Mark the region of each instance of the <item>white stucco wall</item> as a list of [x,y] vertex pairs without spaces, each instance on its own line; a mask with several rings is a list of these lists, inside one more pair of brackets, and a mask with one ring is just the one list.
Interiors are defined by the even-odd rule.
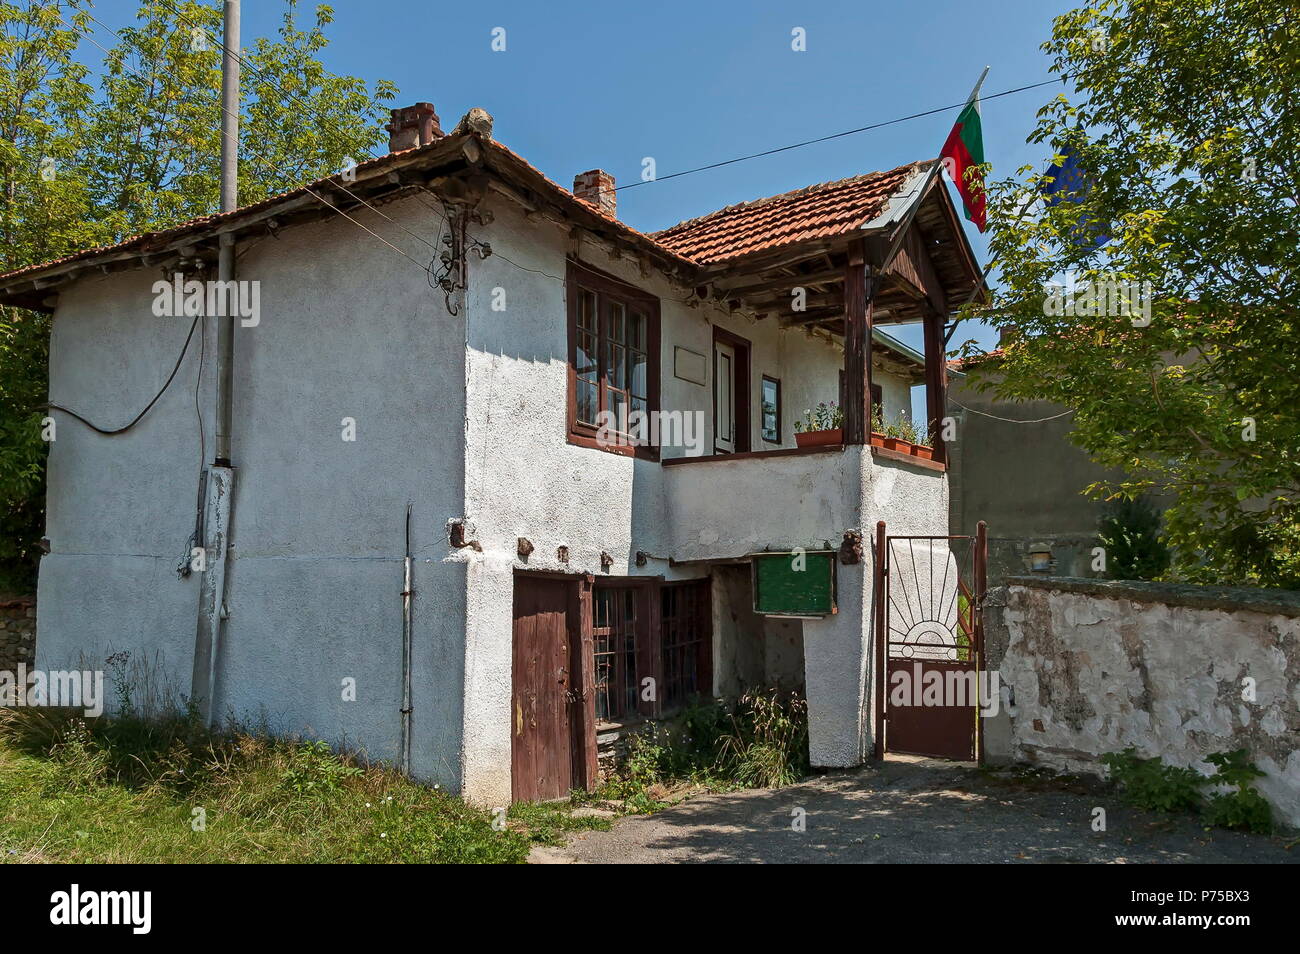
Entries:
[[[415,556],[414,761],[416,773],[491,805],[510,799],[510,717],[513,572],[520,567],[602,574],[601,551],[614,557],[609,574],[656,574],[673,580],[708,575],[708,562],[767,548],[837,545],[846,529],[861,528],[866,539],[882,515],[893,532],[942,532],[946,503],[943,476],[875,458],[863,448],[818,454],[667,466],[566,443],[565,231],[494,199],[491,220],[469,230],[500,254],[471,260],[463,313],[452,317],[418,268],[344,220],[297,227],[242,247],[238,278],[261,281],[261,325],[237,331],[234,426],[236,485],[228,609],[217,674],[216,711],[360,748],[375,758],[394,758],[399,735],[403,518],[412,503]],[[175,571],[193,526],[200,453],[194,402],[198,355],[192,350],[172,388],[134,432],[106,439],[62,419],[50,464],[48,535],[54,548],[41,567],[38,660],[45,667],[125,649],[157,666],[165,681],[188,689],[198,599],[196,579],[177,581]],[[51,397],[110,425],[129,420],[159,387],[180,348],[188,324],[151,315],[153,272],[140,271],[79,282],[61,294],[51,352]],[[583,260],[661,297],[661,406],[704,412],[704,453],[712,451],[711,389],[673,376],[674,345],[711,355],[714,323],[751,341],[751,447],[765,451],[757,412],[762,374],[782,379],[784,447],[794,446],[793,420],[808,405],[836,399],[843,352],[823,340],[713,308],[687,306],[686,292],[587,241]],[[815,765],[854,765],[870,747],[870,561],[839,569],[840,614],[803,627]],[[425,204],[409,200],[385,205],[383,213],[435,241],[440,225]],[[215,325],[210,321],[200,393],[207,458],[211,458]],[[420,260],[427,252],[393,223],[367,212],[361,221]],[[460,517],[476,547],[448,548],[446,521]],[[358,701],[342,701],[344,678],[356,679]],[[340,439],[344,417],[356,420],[356,442]],[[515,553],[519,536],[536,547],[527,561]],[[496,288],[506,291],[506,311],[490,308]],[[634,565],[638,549],[652,555],[644,568]]]
[[[445,520],[462,509],[463,331],[415,266],[344,220],[331,220],[241,245],[238,279],[261,281],[261,324],[236,330],[233,458],[237,475],[227,622],[219,657],[214,712],[359,747],[375,759],[396,757],[400,723],[402,562],[406,505],[412,503],[416,572],[413,755],[417,775],[455,786],[460,776],[460,689],[464,655],[464,567],[446,560]],[[47,667],[82,656],[98,661],[118,649],[149,658],[169,681],[188,691],[197,611],[197,575],[181,582],[175,572],[193,527],[200,454],[194,390],[199,358],[196,340],[173,386],[137,428],[121,437],[100,437],[61,415],[50,459],[47,530],[53,549],[40,566],[38,662]],[[178,354],[190,320],[153,316],[151,287],[159,273],[143,269],[79,282],[61,293],[51,342],[51,399],[115,426],[133,417],[161,385]],[[206,455],[211,460],[216,321],[210,320],[200,401],[204,416]],[[436,236],[429,213],[412,201],[386,206],[385,213]],[[360,219],[401,248],[418,244],[372,212]],[[342,441],[342,418],[356,419],[356,442]],[[357,702],[342,700],[342,679],[356,679]]]
[[[1300,610],[1294,605],[1286,612],[1236,602],[1230,589],[1222,606],[1208,605],[1194,587],[1045,580],[1030,586],[1012,582],[1003,615],[1010,640],[1000,670],[1002,684],[1014,690],[1011,730],[1015,758],[1041,762],[1068,771],[1101,772],[1098,756],[1133,746],[1143,755],[1210,774],[1214,768],[1203,761],[1205,755],[1245,748],[1264,775],[1255,785],[1287,824],[1300,826]],[[1106,593],[1105,587],[1137,589],[1143,592]],[[1253,680],[1253,698],[1247,698],[1247,679]]]

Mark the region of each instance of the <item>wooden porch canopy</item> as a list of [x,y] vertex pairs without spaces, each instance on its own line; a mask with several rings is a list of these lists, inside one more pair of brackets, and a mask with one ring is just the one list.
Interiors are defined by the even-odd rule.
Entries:
[[[940,424],[946,413],[944,335],[947,318],[969,299],[986,300],[987,289],[941,176],[937,159],[815,186],[730,207],[652,235],[657,243],[700,264],[702,282],[696,294],[792,327],[820,328],[845,338],[845,441],[866,444],[870,429],[871,327],[918,322],[924,324],[929,427],[937,460],[945,460]],[[796,311],[796,289],[802,288],[804,309]]]

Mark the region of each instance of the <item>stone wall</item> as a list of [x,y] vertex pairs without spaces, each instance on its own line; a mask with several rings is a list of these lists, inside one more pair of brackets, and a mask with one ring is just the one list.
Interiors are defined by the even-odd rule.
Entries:
[[1009,720],[1008,752],[1013,759],[1047,764],[1063,770],[1099,772],[1098,756],[1134,745],[1140,753],[1211,774],[1205,755],[1244,747],[1265,775],[1256,786],[1275,807],[1280,820],[1300,826],[1300,592],[1069,579],[1012,577],[1005,590],[1005,606],[988,607],[989,628],[994,639],[989,665],[999,671]]
[[35,599],[28,597],[0,601],[0,671],[14,672],[20,663],[32,668],[35,657],[36,617]]

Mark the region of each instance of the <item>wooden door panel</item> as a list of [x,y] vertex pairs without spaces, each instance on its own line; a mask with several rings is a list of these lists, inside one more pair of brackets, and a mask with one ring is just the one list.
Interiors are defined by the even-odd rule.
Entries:
[[576,685],[571,672],[568,616],[571,584],[558,580],[517,576],[514,581],[512,684],[512,794],[515,801],[558,798],[568,794],[573,774],[571,751],[570,698],[567,692]]

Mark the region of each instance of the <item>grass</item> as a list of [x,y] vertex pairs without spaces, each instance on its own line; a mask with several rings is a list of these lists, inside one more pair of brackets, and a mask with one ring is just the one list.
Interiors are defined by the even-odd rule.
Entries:
[[130,716],[82,721],[75,713],[51,709],[0,710],[0,860],[9,862],[358,863],[519,863],[534,844],[558,844],[568,831],[609,827],[605,819],[572,817],[566,803],[512,805],[503,821],[443,791],[412,782],[393,770],[334,753],[322,742],[282,740],[239,729],[210,733],[184,713],[150,720]]

